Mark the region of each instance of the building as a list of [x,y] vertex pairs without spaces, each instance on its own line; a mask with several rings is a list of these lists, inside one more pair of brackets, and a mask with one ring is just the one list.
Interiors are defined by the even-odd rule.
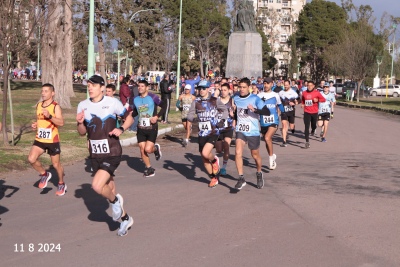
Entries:
[[290,56],[290,47],[288,44],[288,38],[295,32],[296,28],[295,22],[297,21],[300,13],[306,3],[306,0],[254,0],[253,4],[257,15],[257,22],[258,26],[261,26],[268,39],[268,42],[272,50],[271,55],[275,57],[278,62],[274,72],[277,75],[286,76],[289,64],[291,59]]

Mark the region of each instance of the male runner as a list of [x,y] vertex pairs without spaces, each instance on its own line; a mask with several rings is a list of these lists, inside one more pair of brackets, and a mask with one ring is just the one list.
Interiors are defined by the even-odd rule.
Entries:
[[[138,115],[138,125],[137,138],[141,154],[141,157],[145,165],[144,177],[151,177],[155,175],[155,169],[151,167],[149,154],[154,153],[157,162],[162,156],[160,145],[155,142],[158,134],[158,118],[165,113],[166,106],[164,102],[162,102],[158,96],[152,93],[148,92],[149,88],[149,83],[145,80],[138,81],[139,96],[135,97],[133,101],[134,106],[132,116],[135,117]],[[161,107],[160,111],[157,114],[157,106]]]
[[307,90],[302,93],[302,105],[301,105],[304,110],[304,114],[305,134],[305,141],[306,139],[305,147],[306,149],[310,148],[309,135],[310,123],[311,125],[311,135],[315,135],[316,126],[318,115],[318,103],[327,101],[323,97],[320,92],[315,89],[315,83],[312,81],[308,81]]
[[264,80],[264,91],[257,96],[263,101],[262,109],[259,109],[255,112],[260,115],[261,132],[264,137],[267,151],[269,155],[269,169],[273,170],[277,167],[276,160],[276,154],[273,153],[273,147],[272,138],[276,131],[278,127],[279,123],[279,118],[277,108],[278,107],[283,113],[284,111],[280,98],[277,92],[272,91],[273,80],[269,77]]
[[321,127],[321,134],[320,134],[322,143],[323,142],[327,142],[326,137],[329,121],[331,117],[331,113],[332,109],[336,102],[335,96],[330,92],[329,84],[325,82],[324,90],[322,94],[322,96],[327,100],[324,102],[319,103],[318,116],[318,126]]
[[61,151],[60,146],[60,141],[58,127],[63,126],[64,124],[61,107],[54,101],[55,90],[52,84],[47,83],[42,85],[41,93],[42,101],[36,105],[36,122],[32,123],[32,129],[37,131],[35,140],[29,154],[28,160],[34,169],[39,172],[40,179],[38,187],[42,189],[47,187],[48,182],[51,178],[52,174],[44,169],[41,163],[38,159],[46,151],[50,156],[53,167],[55,168],[59,179],[58,186],[56,193],[57,196],[63,196],[67,190],[67,186],[64,182],[63,178],[64,174],[63,167],[60,162],[60,155]]
[[297,101],[298,95],[294,89],[290,87],[290,83],[287,79],[284,82],[284,90],[280,91],[279,95],[284,106],[284,108],[285,112],[281,114],[282,124],[282,134],[283,142],[281,146],[282,147],[286,147],[287,145],[286,143],[287,141],[289,127],[293,134],[294,133],[295,127],[295,106],[298,102]]
[[[105,85],[104,80],[101,76],[94,75],[88,79],[88,90],[90,98],[80,102],[78,106],[76,119],[77,121],[77,129],[80,135],[85,135],[87,132],[90,145],[89,150],[94,176],[92,182],[92,187],[94,191],[110,201],[112,209],[112,217],[114,221],[121,219],[120,227],[117,234],[120,236],[124,236],[128,234],[128,230],[133,224],[133,218],[126,213],[123,207],[123,199],[121,195],[116,193],[114,178],[114,173],[121,162],[122,148],[118,137],[134,122],[132,118],[119,100],[103,95],[102,91]],[[126,119],[121,127],[116,128],[116,116],[118,115]]]
[[230,87],[228,83],[222,83],[220,91],[220,96],[219,98],[222,103],[226,105],[229,115],[227,119],[224,123],[224,128],[220,130],[220,134],[218,140],[215,145],[217,153],[223,152],[223,163],[222,167],[220,171],[220,175],[222,176],[226,175],[226,170],[230,154],[229,150],[233,135],[233,125],[232,125],[234,117],[233,109],[233,100],[230,96]]
[[248,144],[252,156],[255,161],[257,170],[256,174],[257,180],[257,186],[260,190],[264,185],[263,173],[261,172],[262,160],[259,152],[260,140],[260,133],[259,129],[260,125],[259,121],[260,115],[254,112],[257,109],[263,110],[262,111],[261,115],[269,116],[270,114],[268,109],[263,109],[264,103],[257,95],[251,94],[249,88],[251,83],[248,78],[242,78],[239,83],[239,95],[234,97],[234,102],[236,107],[235,112],[236,138],[236,142],[235,161],[239,176],[238,183],[234,186],[238,190],[242,189],[246,184],[243,169],[243,150],[246,143]]
[[199,96],[195,101],[193,101],[186,119],[190,122],[193,122],[196,113],[199,121],[198,125],[199,129],[199,151],[202,157],[203,163],[210,180],[209,187],[213,188],[218,185],[218,180],[217,176],[220,171],[219,161],[218,157],[213,154],[212,150],[218,138],[220,128],[223,128],[224,123],[228,116],[228,112],[226,106],[218,98],[210,96],[207,87],[198,86]]
[[189,138],[191,133],[191,129],[192,125],[190,121],[187,120],[187,116],[189,111],[189,109],[192,103],[196,98],[195,96],[191,94],[191,86],[189,85],[185,85],[184,89],[184,93],[180,95],[176,105],[181,111],[181,117],[184,128],[186,130],[186,134],[184,139],[183,142],[183,146],[188,146],[189,142]]

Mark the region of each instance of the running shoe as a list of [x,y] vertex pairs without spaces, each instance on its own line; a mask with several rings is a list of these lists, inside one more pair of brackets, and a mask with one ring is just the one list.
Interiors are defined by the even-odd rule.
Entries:
[[311,143],[307,142],[306,141],[304,149],[305,148],[306,149],[310,148],[310,144]]
[[213,174],[216,175],[220,172],[219,159],[216,155],[215,158],[214,156],[215,162],[210,164],[212,165],[212,168]]
[[326,142],[328,141],[324,138],[322,138],[321,142]]
[[276,169],[277,166],[276,161],[276,154],[273,154],[272,159],[270,156],[269,163],[269,169],[272,170]]
[[287,144],[288,143],[284,142],[279,146],[283,147],[287,147]]
[[134,222],[133,218],[130,215],[128,220],[125,220],[120,223],[120,227],[119,227],[117,235],[120,236],[126,236],[128,234],[128,230],[130,229]]
[[111,203],[112,211],[112,216],[114,221],[118,221],[121,217],[123,213],[123,199],[121,195],[119,194],[118,194],[115,196],[119,199],[114,203],[115,204]]
[[146,167],[144,172],[144,176],[147,177],[153,177],[155,174],[155,169],[151,167],[148,168]]
[[294,128],[291,130],[292,134],[296,133],[295,132],[295,128]]
[[264,183],[263,174],[262,172],[258,172],[256,173],[257,181],[257,188],[260,189],[264,187]]
[[324,131],[321,131],[320,136],[321,137],[323,137],[324,133]]
[[65,195],[65,194],[67,190],[67,186],[64,182],[63,184],[58,184],[58,187],[56,193],[57,196],[61,196]]
[[162,156],[161,149],[160,145],[157,143],[156,142],[155,147],[156,149],[154,153],[155,155],[155,157],[157,161],[161,159]]
[[330,117],[331,117],[331,118],[332,120],[334,116],[333,115],[332,113]]
[[244,176],[239,176],[239,179],[236,185],[235,184],[235,189],[240,190],[246,185],[246,180],[245,182]]
[[220,170],[220,174],[221,176],[225,176],[227,173],[225,168],[221,168]]
[[188,146],[188,140],[187,139],[183,139],[183,146],[186,147]]
[[208,186],[211,188],[213,188],[217,186],[218,184],[218,180],[215,176],[214,178],[212,178]]
[[52,175],[50,172],[46,172],[46,174],[44,175],[39,175],[40,177],[40,179],[38,187],[41,189],[46,188],[49,180],[51,179]]
[[309,135],[313,136],[317,136],[317,133],[315,131],[311,131],[311,134]]

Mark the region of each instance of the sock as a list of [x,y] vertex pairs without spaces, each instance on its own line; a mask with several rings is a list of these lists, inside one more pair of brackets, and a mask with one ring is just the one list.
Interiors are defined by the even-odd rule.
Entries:
[[114,201],[108,201],[112,204],[115,204],[118,200],[118,199],[115,195],[115,197]]
[[42,176],[47,176],[47,171],[46,171],[42,174],[40,175]]
[[213,164],[217,161],[215,157],[212,161],[209,161]]
[[63,183],[58,183],[58,185],[65,185],[64,181]]
[[239,180],[242,179],[244,179],[244,175],[242,174],[243,175],[239,175]]
[[121,220],[124,221],[128,220],[129,218],[129,216],[126,212],[125,216],[121,217]]
[[270,161],[271,160],[274,160],[274,156],[269,156]]
[[222,168],[226,169],[228,161],[229,160],[223,160],[223,164]]
[[215,175],[213,174],[208,174],[209,178],[211,179],[215,178]]

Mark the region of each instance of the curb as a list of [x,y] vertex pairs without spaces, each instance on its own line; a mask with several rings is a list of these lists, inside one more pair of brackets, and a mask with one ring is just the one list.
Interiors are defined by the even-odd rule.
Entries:
[[[166,133],[173,131],[176,129],[184,128],[182,124],[178,124],[180,125],[177,125],[165,128],[158,130],[158,135],[156,136],[159,136]],[[133,145],[137,143],[137,138],[135,135],[134,137],[125,139],[124,140],[120,140],[120,144],[123,146],[128,146]]]
[[387,109],[373,106],[365,106],[354,104],[341,102],[337,102],[336,105],[341,106],[352,108],[366,109],[371,110],[379,111],[392,114],[395,115],[400,115],[400,110]]

